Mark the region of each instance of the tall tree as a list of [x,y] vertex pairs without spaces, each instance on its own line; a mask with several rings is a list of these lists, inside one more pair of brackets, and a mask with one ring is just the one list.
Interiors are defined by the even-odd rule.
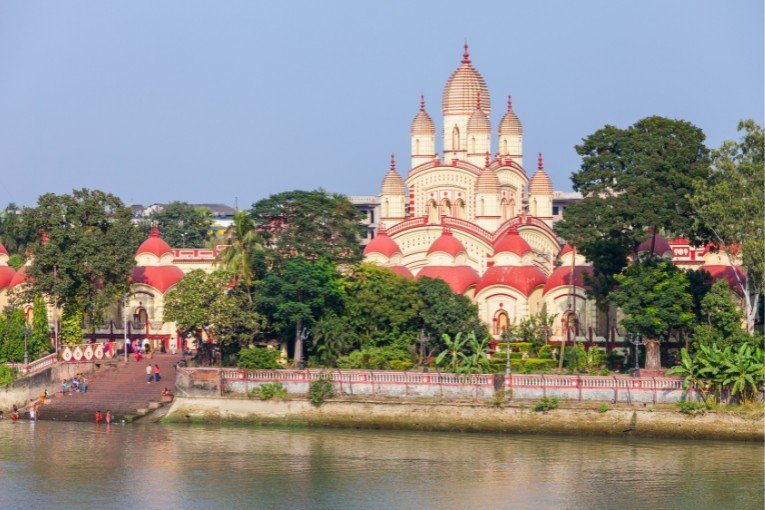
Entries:
[[479,318],[477,306],[466,297],[454,293],[447,283],[440,279],[433,279],[425,277],[418,280],[420,296],[423,302],[423,308],[421,313],[422,327],[429,337],[431,348],[439,348],[444,347],[441,343],[442,335],[446,334],[451,338],[455,338],[458,332],[464,335],[474,333],[478,339],[485,337],[488,333],[486,327]]
[[251,288],[255,279],[261,279],[265,274],[265,263],[263,251],[259,237],[255,231],[255,224],[245,211],[238,211],[234,216],[233,222],[227,231],[226,238],[227,246],[220,253],[218,257],[219,262],[227,269],[235,274],[243,283],[246,287],[249,301],[252,302]]
[[713,169],[709,179],[697,182],[692,199],[697,224],[713,232],[713,240],[734,259],[740,255],[742,259],[745,277],[739,278],[737,283],[745,300],[745,309],[748,331],[753,332],[759,303],[764,288],[765,258],[765,229],[762,224],[765,213],[765,197],[762,192],[765,187],[765,140],[762,127],[752,120],[746,120],[739,123],[738,130],[744,132],[740,141],[726,141],[712,153]]
[[692,298],[688,290],[689,282],[684,273],[670,262],[660,260],[654,256],[631,264],[622,274],[615,276],[620,288],[611,293],[612,300],[620,306],[624,315],[622,323],[629,332],[642,334],[646,347],[646,369],[660,369],[659,345],[660,341],[689,327],[693,323]]
[[152,224],[156,224],[162,233],[163,239],[173,247],[192,247],[197,248],[205,246],[209,238],[209,232],[212,225],[212,212],[204,207],[196,207],[184,202],[174,201],[151,213],[148,221],[143,222],[143,230],[148,234]]
[[36,357],[51,350],[51,338],[49,324],[47,314],[47,308],[44,299],[40,296],[35,296],[33,303],[32,314],[32,324],[30,336],[30,341],[29,352]]
[[315,322],[325,315],[342,308],[343,294],[340,276],[333,263],[325,259],[313,262],[300,257],[287,259],[279,269],[271,272],[259,283],[256,295],[256,305],[267,320],[273,330],[285,339],[293,339],[294,366],[302,366],[305,334]]
[[45,194],[39,197],[37,207],[24,210],[24,222],[40,233],[31,244],[33,260],[27,270],[29,285],[21,286],[22,298],[31,302],[37,294],[46,296],[61,307],[82,310],[89,326],[94,327],[103,321],[107,308],[128,291],[128,278],[134,262],[134,254],[141,237],[132,220],[132,213],[117,196],[97,190],[79,189],[68,195]]
[[345,196],[320,190],[312,191],[295,190],[274,195],[253,204],[250,215],[254,221],[256,230],[262,238],[266,247],[275,251],[278,257],[302,257],[309,261],[316,261],[322,258],[326,258],[338,264],[357,262],[361,259],[360,240],[365,228],[360,223],[362,215]]
[[17,362],[22,362],[24,355],[24,334],[26,326],[26,322],[23,311],[17,307],[9,307],[4,310],[2,323],[3,328],[0,334],[0,361]]
[[583,276],[584,283],[589,287],[586,292],[589,297],[595,300],[596,306],[604,315],[606,319],[607,329],[606,337],[609,343],[613,341],[611,323],[612,304],[609,296],[617,286],[616,276],[627,264],[627,253],[623,244],[614,239],[597,239],[590,243],[585,245],[581,251],[586,258],[593,263],[593,275],[585,272]]
[[18,207],[15,203],[11,202],[6,207],[0,214],[0,240],[11,255],[18,255],[23,256],[30,238],[31,233],[24,223],[22,216],[22,209]]
[[[626,129],[606,126],[586,138],[575,148],[582,159],[581,169],[572,175],[573,188],[583,194],[584,199],[569,206],[563,219],[555,226],[558,233],[587,256],[589,247],[602,240],[609,240],[620,245],[627,253],[634,253],[648,230],[655,235],[661,230],[685,235],[692,240],[705,239],[707,233],[694,224],[689,199],[697,182],[706,179],[709,173],[708,152],[703,143],[705,137],[702,131],[688,122],[654,116],[643,119]],[[652,242],[649,255],[653,252],[654,246]]]

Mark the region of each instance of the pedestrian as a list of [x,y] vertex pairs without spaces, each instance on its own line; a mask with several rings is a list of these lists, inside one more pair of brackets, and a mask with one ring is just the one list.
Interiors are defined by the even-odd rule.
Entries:
[[15,404],[13,404],[11,418],[13,422],[18,421],[19,417],[19,415],[18,406]]
[[39,405],[36,401],[32,406],[32,408],[34,415],[33,419],[36,421],[39,419]]
[[105,419],[107,425],[110,425],[112,421],[112,416],[110,410],[107,410],[106,414]]
[[147,384],[151,383],[151,381],[153,377],[153,372],[152,365],[150,364],[148,364],[146,368]]
[[160,369],[157,363],[156,365],[155,363],[153,371],[154,375],[154,380],[155,382],[159,382],[161,377],[160,376]]
[[31,402],[30,400],[30,405],[28,406],[29,412],[29,417],[31,421],[35,421],[36,419],[36,410],[32,400]]
[[68,383],[66,379],[65,379],[63,380],[62,381],[62,396],[66,395],[68,391]]
[[97,425],[101,423],[103,420],[103,416],[100,410],[97,410],[95,414],[95,420]]
[[81,374],[80,385],[80,390],[82,393],[86,393],[87,391],[87,380],[84,375],[85,374]]

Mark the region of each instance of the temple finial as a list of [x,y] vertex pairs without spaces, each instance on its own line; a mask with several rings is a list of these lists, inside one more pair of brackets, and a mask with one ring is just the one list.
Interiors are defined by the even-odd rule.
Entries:
[[513,111],[512,110],[512,101],[510,93],[509,95],[508,93],[507,110],[509,112]]
[[490,155],[488,151],[487,151],[485,155],[485,164],[486,168],[489,168],[490,164]]
[[421,94],[420,99],[420,111],[424,111],[425,109],[425,105],[424,94]]
[[481,95],[479,90],[476,94],[476,109],[481,109]]
[[462,63],[467,63],[467,64],[471,63],[467,41],[465,41],[464,46],[463,58]]
[[390,160],[390,170],[394,171],[396,170],[395,155],[394,153],[391,153]]
[[538,170],[543,170],[543,157],[541,152],[539,153],[538,154]]
[[149,237],[155,238],[159,237],[159,235],[158,228],[156,223],[153,223],[150,232]]

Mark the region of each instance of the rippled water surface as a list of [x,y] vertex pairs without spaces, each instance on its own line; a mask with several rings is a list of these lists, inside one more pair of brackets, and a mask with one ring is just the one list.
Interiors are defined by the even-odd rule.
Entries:
[[0,508],[51,508],[114,507],[124,509],[163,508],[380,508],[471,508],[480,509],[511,508],[687,508],[692,509],[763,508],[763,444],[743,443],[608,439],[411,432],[222,427],[191,425],[119,425],[109,428],[74,422],[0,422]]

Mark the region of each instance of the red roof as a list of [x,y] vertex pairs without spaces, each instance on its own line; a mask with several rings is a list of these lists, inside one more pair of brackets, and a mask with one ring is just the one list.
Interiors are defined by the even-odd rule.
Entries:
[[742,283],[746,283],[746,278],[745,274],[740,266],[736,266],[735,270],[731,265],[704,265],[698,269],[708,271],[715,281],[722,279],[726,280],[731,288],[733,290],[739,294],[742,294],[741,288],[739,284],[739,279],[735,276],[737,271]]
[[[654,254],[661,256],[668,252],[672,253],[671,252],[671,248],[669,243],[666,238],[658,234],[657,234],[655,239]],[[652,239],[652,237],[649,232],[649,236],[638,246],[638,253],[642,252],[646,252],[650,251]]]
[[11,289],[25,282],[26,280],[26,272],[27,266],[23,266],[17,271],[16,271],[9,284],[8,283],[8,288]]
[[455,257],[460,253],[466,251],[464,247],[460,241],[454,237],[450,230],[444,230],[441,236],[435,240],[428,250],[426,255],[429,255],[435,252],[444,252],[454,257]]
[[0,254],[9,255],[8,251],[2,243],[0,243]]
[[363,251],[364,256],[371,253],[379,253],[389,258],[396,253],[402,253],[396,242],[388,236],[386,232],[380,231],[373,240],[370,241]]
[[0,289],[4,288],[10,284],[16,272],[12,267],[8,266],[0,265]]
[[168,253],[172,253],[172,249],[159,235],[156,225],[152,227],[149,237],[141,244],[136,253],[136,255],[144,253],[149,253],[153,254],[159,258]]
[[140,266],[132,268],[130,282],[138,284],[144,284],[153,287],[164,294],[170,288],[183,278],[184,274],[178,267],[170,265],[162,266]]
[[478,273],[471,266],[426,266],[420,270],[417,277],[439,278],[445,281],[452,289],[455,293],[462,294],[472,285],[476,284],[479,279]]
[[394,266],[390,267],[390,270],[396,274],[407,278],[413,279],[414,277],[410,270],[407,267],[398,265],[400,266]]
[[505,252],[513,253],[522,256],[526,253],[533,251],[529,244],[521,237],[516,228],[510,227],[507,231],[495,244],[494,254]]
[[544,273],[538,268],[534,266],[493,266],[486,271],[482,277],[476,288],[476,293],[483,289],[493,285],[498,285],[510,287],[520,291],[523,295],[527,296],[537,287],[545,283],[546,277]]
[[566,244],[563,248],[559,254],[559,256],[565,255],[574,251],[574,248],[568,243],[566,243]]
[[[555,288],[569,286],[572,284],[572,280],[571,275],[572,269],[570,265],[564,265],[556,268],[549,277],[545,285],[543,293],[544,294]],[[573,281],[574,285],[581,288],[590,288],[584,284],[583,274],[586,273],[592,275],[593,271],[591,267],[587,266],[577,266],[574,268]]]

